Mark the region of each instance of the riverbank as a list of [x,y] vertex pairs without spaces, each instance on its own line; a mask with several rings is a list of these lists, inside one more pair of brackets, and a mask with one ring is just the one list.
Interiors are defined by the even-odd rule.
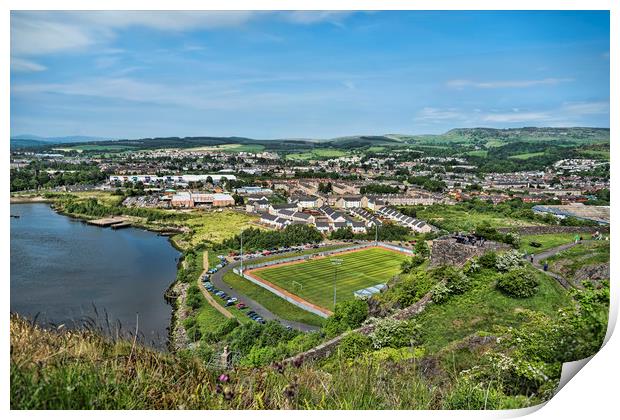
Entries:
[[10,198],[10,204],[17,204],[38,203],[52,203],[54,200],[41,196],[13,196],[13,194]]

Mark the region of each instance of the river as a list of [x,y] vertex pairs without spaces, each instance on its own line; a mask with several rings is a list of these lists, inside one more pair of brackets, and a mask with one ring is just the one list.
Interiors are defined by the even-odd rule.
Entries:
[[[172,310],[164,299],[164,292],[175,279],[176,267],[180,254],[165,237],[143,230],[132,228],[115,230],[88,225],[80,221],[56,213],[46,203],[27,204],[11,204],[11,215],[21,216],[11,219],[10,250],[10,310],[31,318],[38,314],[38,323],[73,326],[83,324],[85,317],[97,318],[97,325],[109,333],[115,334],[119,324],[125,332],[135,330],[137,320],[141,338],[144,343],[163,349],[167,342]],[[108,315],[109,323],[105,321],[105,311]]]

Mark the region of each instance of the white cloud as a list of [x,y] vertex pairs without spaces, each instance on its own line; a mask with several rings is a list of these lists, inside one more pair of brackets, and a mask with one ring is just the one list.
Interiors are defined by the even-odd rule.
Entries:
[[546,121],[550,120],[550,114],[543,112],[510,112],[508,113],[496,113],[486,114],[482,119],[483,121],[490,122],[506,123],[521,122],[533,122]]
[[540,109],[524,109],[520,107],[509,107],[501,109],[484,109],[476,108],[470,109],[425,107],[417,113],[414,119],[419,123],[429,125],[450,123],[454,125],[464,124],[468,126],[505,126],[513,124],[547,126],[571,126],[580,125],[587,121],[586,117],[592,115],[604,116],[609,114],[609,101],[592,101],[590,102],[576,102],[564,103],[554,108]]
[[608,114],[610,110],[610,105],[608,101],[597,101],[593,102],[578,102],[564,103],[562,108],[567,112],[571,114],[578,115],[606,114]]
[[24,59],[16,58],[11,58],[11,70],[17,72],[37,72],[46,70],[46,67],[42,65],[32,61]]
[[413,118],[417,121],[436,122],[440,121],[453,120],[459,120],[463,119],[464,115],[463,113],[454,108],[443,109],[431,107],[425,107]]
[[285,107],[302,103],[308,103],[319,104],[327,100],[334,100],[339,94],[331,89],[308,92],[301,95],[296,92],[267,92],[255,93],[247,92],[234,86],[223,85],[219,83],[189,84],[180,84],[174,85],[145,82],[123,77],[114,77],[110,78],[99,78],[67,83],[31,84],[19,84],[12,86],[11,95],[30,96],[29,100],[36,100],[36,95],[43,94],[52,94],[90,97],[159,105],[160,106],[179,106],[189,109],[208,110],[225,109],[229,110],[251,107]]
[[11,18],[11,54],[19,56],[22,55],[33,55],[55,53],[61,51],[81,49],[92,45],[95,41],[90,32],[87,28],[50,20],[34,19],[21,15],[17,15],[13,14]]
[[485,89],[510,88],[517,88],[530,87],[542,85],[556,85],[561,83],[574,81],[570,78],[544,78],[546,79],[532,80],[517,80],[495,81],[476,81],[457,79],[446,82],[446,85],[451,88],[459,89],[463,89],[467,87],[471,87]]
[[343,19],[353,12],[347,11],[291,11],[289,12],[283,12],[283,15],[286,20],[293,23],[306,24],[311,24],[327,22],[338,25],[340,25]]
[[272,16],[294,24],[314,24],[324,22],[338,24],[352,12],[326,11],[304,11],[282,12],[252,11],[90,11],[68,12],[20,12],[11,13],[11,54],[17,56],[48,54],[69,51],[80,51],[96,44],[104,44],[115,38],[117,31],[128,27],[143,27],[163,31],[178,31],[205,30],[245,25],[250,21]]

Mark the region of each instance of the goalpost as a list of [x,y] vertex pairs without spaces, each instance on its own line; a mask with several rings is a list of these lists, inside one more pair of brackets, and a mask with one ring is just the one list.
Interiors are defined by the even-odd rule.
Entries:
[[297,281],[293,280],[292,282],[291,280],[291,286],[293,291],[296,292],[303,290],[303,284]]

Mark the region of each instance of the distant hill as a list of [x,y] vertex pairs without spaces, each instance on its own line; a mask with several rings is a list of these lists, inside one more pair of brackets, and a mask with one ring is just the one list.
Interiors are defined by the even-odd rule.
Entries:
[[516,142],[552,142],[558,145],[572,145],[602,143],[609,143],[610,130],[606,128],[573,127],[567,128],[543,127],[532,127],[501,129],[478,127],[480,128],[456,128],[440,135],[415,135],[399,134],[346,136],[330,139],[287,138],[281,139],[255,139],[244,137],[217,137],[207,136],[185,137],[164,137],[133,139],[107,140],[95,137],[84,136],[44,137],[22,135],[11,138],[11,148],[43,147],[61,143],[72,143],[72,147],[88,145],[86,149],[91,151],[102,150],[112,151],[146,149],[187,148],[235,144],[264,146],[265,150],[280,151],[305,151],[319,147],[350,149],[381,145],[386,146],[396,146],[403,143],[426,145],[442,145],[449,146],[455,144],[483,146],[496,146]]
[[79,135],[73,136],[49,137],[44,137],[35,135],[27,134],[20,135],[12,136],[10,140],[34,140],[43,142],[54,143],[64,143],[87,142],[95,141],[112,140],[109,138],[90,136]]
[[31,139],[26,139],[10,138],[10,149],[18,149],[27,148],[40,147],[49,146],[49,142],[41,140]]

